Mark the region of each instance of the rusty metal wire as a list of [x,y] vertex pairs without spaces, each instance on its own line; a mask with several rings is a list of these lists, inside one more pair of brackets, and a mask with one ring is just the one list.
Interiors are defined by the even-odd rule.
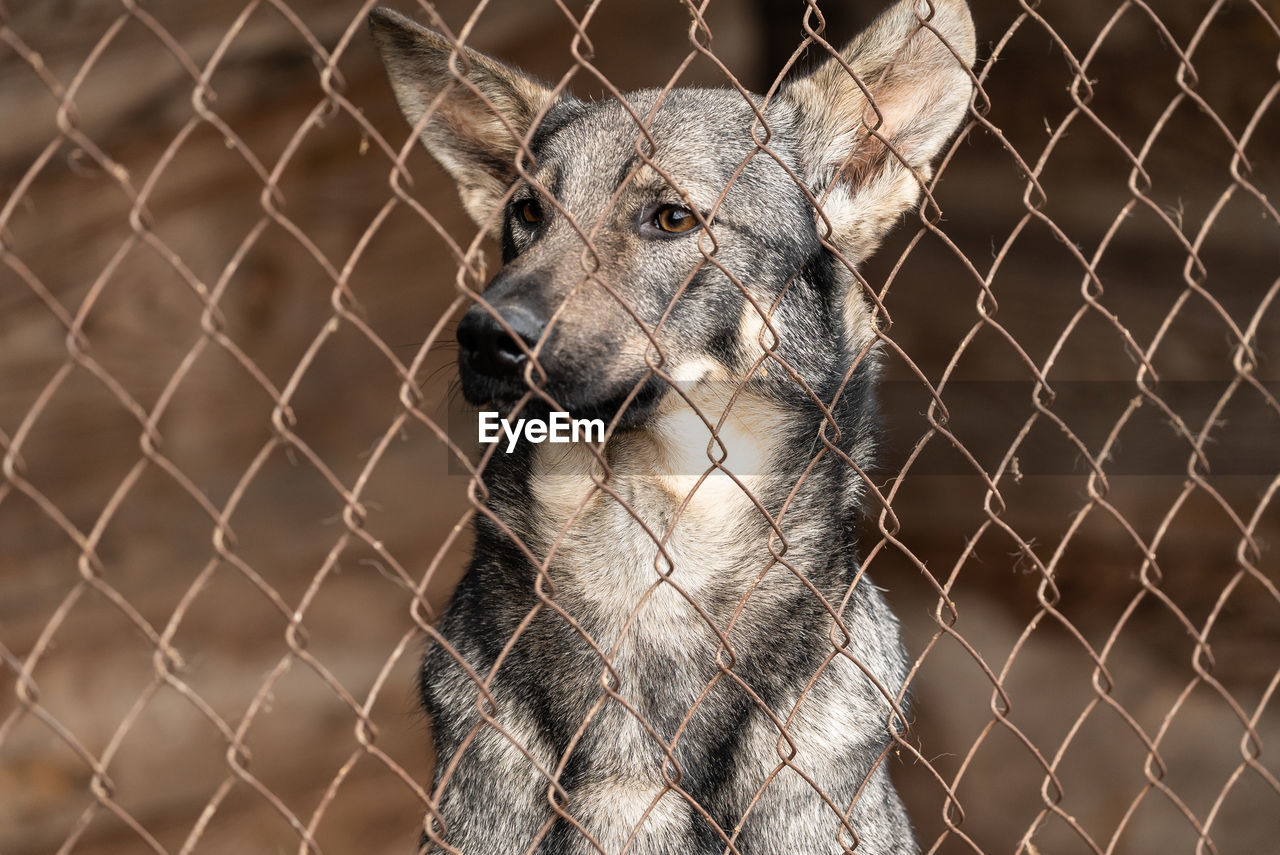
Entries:
[[[363,22],[374,2],[269,1],[100,3],[0,6],[0,138],[0,668],[11,688],[0,702],[0,849],[4,852],[410,851],[423,828],[447,852],[434,820],[451,768],[433,788],[426,728],[411,708],[415,667],[458,576],[471,522],[486,516],[539,567],[538,605],[507,641],[495,672],[540,612],[557,613],[598,655],[600,695],[551,769],[504,730],[485,675],[471,670],[483,725],[505,734],[546,779],[548,806],[587,837],[558,778],[591,720],[612,703],[634,714],[666,756],[664,791],[686,797],[674,751],[632,704],[604,647],[559,603],[547,564],[490,507],[469,436],[449,425],[450,332],[496,268],[483,233],[461,217],[453,190],[396,115]],[[885,753],[926,852],[1257,853],[1274,846],[1280,814],[1280,708],[1280,572],[1267,544],[1280,536],[1280,403],[1271,355],[1280,336],[1280,219],[1273,200],[1280,168],[1280,22],[1266,1],[973,2],[980,46],[968,119],[924,188],[925,202],[855,280],[873,306],[891,396],[910,401],[891,423],[892,464],[868,474],[861,554],[903,621],[911,665],[906,691],[888,698],[909,727]],[[417,17],[455,42],[531,59],[555,85],[618,98],[626,88],[710,83],[748,94],[839,48],[832,4],[693,0],[643,12],[612,1],[458,2],[418,3]],[[735,671],[731,641],[674,576],[664,534],[630,513],[659,549],[652,591],[672,585],[719,637],[718,672],[688,715],[724,680],[753,695],[779,730],[778,769],[801,773],[787,725]],[[795,573],[783,525],[791,500],[771,512],[715,452],[723,425],[702,414],[711,441],[701,482],[719,472],[747,492],[772,531],[762,572]],[[583,280],[623,300],[601,271],[596,224],[572,222],[583,242]],[[779,354],[769,306],[760,306],[762,366],[804,382]],[[965,392],[971,382],[1015,385],[1017,402],[996,412]],[[631,312],[648,340],[648,369],[678,391],[655,332]],[[748,291],[716,257],[714,224],[704,223],[699,268],[712,266]],[[676,186],[655,161],[645,116],[634,113],[639,158]],[[763,69],[744,19],[787,60]],[[534,347],[523,402],[546,400]],[[648,53],[626,53],[637,19],[654,27]],[[599,450],[594,485],[626,508]],[[1164,461],[1133,471],[1126,455],[1158,444]],[[756,109],[756,156],[773,157],[767,119]],[[812,452],[858,466],[826,432]],[[1049,446],[1065,470],[1033,471]],[[851,835],[850,807],[823,797]],[[1195,389],[1196,406],[1171,393],[1181,382]],[[845,604],[823,602],[838,628]],[[527,146],[517,171],[532,183]],[[828,660],[849,654],[835,637]]]

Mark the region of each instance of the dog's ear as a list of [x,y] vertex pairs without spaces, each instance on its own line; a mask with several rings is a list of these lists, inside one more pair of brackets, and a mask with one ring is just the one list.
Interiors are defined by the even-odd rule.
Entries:
[[449,67],[455,44],[389,8],[377,7],[369,14],[369,25],[384,62],[399,105],[409,122],[420,130],[423,144],[457,182],[464,206],[475,222],[495,237],[501,234],[501,219],[496,210],[516,176],[516,157],[533,121],[551,98],[553,92],[528,76],[493,59],[466,48],[460,49],[456,64],[462,78]]
[[[932,162],[964,117],[973,87],[968,69],[974,63],[976,50],[973,24],[965,0],[899,0],[840,52],[840,59],[830,58],[812,74],[786,85],[779,95],[798,107],[798,153],[804,176],[832,226],[831,243],[853,262],[864,259],[873,251],[899,215],[916,204],[921,194],[921,181],[931,176]],[[888,141],[894,151],[890,151],[876,134]]]

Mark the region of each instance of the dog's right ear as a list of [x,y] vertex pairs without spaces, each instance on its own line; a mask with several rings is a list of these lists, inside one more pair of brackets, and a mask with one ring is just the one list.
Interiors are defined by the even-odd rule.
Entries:
[[[464,207],[476,223],[497,238],[502,230],[497,208],[516,176],[516,157],[531,124],[551,98],[553,92],[521,72],[467,48],[457,48],[451,41],[392,10],[378,6],[369,14],[370,29],[380,51],[401,110],[414,128],[419,128],[424,145],[457,182]],[[449,66],[455,50],[457,73]]]

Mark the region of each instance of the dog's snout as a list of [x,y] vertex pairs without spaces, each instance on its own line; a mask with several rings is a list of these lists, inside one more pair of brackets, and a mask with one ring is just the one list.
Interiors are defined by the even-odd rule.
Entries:
[[[522,369],[527,358],[526,350],[533,350],[545,327],[546,323],[522,306],[493,307],[497,310],[497,317],[483,306],[472,306],[463,317],[457,330],[457,338],[461,354],[470,368],[480,374],[494,378],[507,378],[513,376]],[[522,341],[517,342],[513,334]]]

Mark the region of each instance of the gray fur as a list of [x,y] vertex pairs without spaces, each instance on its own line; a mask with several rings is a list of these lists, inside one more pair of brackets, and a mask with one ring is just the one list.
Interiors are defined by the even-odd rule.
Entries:
[[[843,852],[907,855],[919,851],[886,767],[886,755],[906,724],[898,702],[907,672],[896,620],[860,567],[853,540],[863,486],[855,471],[822,444],[821,434],[861,467],[870,464],[876,436],[874,325],[851,270],[915,202],[930,165],[965,114],[974,49],[973,27],[963,0],[933,0],[931,23],[960,58],[917,21],[932,8],[922,0],[901,0],[835,59],[765,103],[723,89],[644,90],[594,104],[558,96],[521,73],[470,51],[450,70],[450,43],[396,14],[377,9],[370,19],[400,103],[427,146],[457,180],[467,209],[481,227],[504,242],[505,263],[465,322],[489,337],[461,340],[463,390],[471,403],[510,408],[532,384],[572,414],[598,413],[617,422],[602,450],[608,477],[588,447],[536,445],[494,456],[484,475],[489,514],[477,520],[475,553],[424,661],[421,693],[434,727],[438,766],[425,849],[460,853],[832,855]],[[681,235],[656,231],[660,204],[698,211],[701,226]],[[717,427],[729,476],[712,465],[705,419]],[[769,124],[768,152],[751,140],[755,104]],[[656,147],[645,164],[634,114],[644,118]],[[527,199],[536,199],[537,222],[521,221]],[[520,377],[492,368],[498,358],[520,367]],[[876,101],[873,112],[847,64]],[[634,389],[648,390],[620,413]],[[819,217],[806,191],[824,202]]]

